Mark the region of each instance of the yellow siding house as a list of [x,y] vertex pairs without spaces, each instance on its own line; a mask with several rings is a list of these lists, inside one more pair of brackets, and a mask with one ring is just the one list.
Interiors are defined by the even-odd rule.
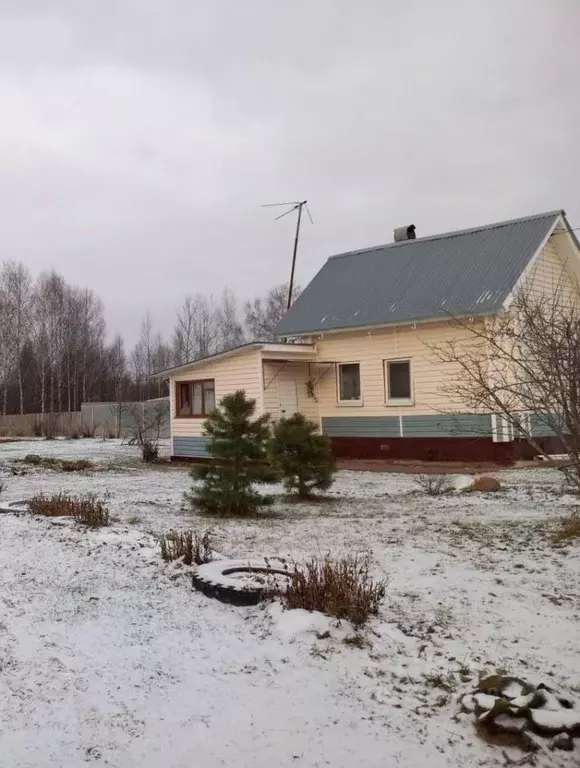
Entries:
[[432,349],[448,341],[469,340],[470,333],[457,327],[456,318],[475,324],[489,316],[507,311],[515,290],[523,284],[539,294],[562,290],[579,297],[580,247],[562,210],[419,239],[413,226],[396,230],[394,243],[331,256],[280,322],[278,334],[286,343],[253,343],[169,370],[173,457],[203,459],[206,455],[203,425],[206,416],[224,394],[242,389],[257,402],[257,413],[270,413],[273,419],[301,411],[329,436],[336,456],[356,458],[510,461],[526,448],[499,431],[494,414],[468,412],[445,393],[445,384],[458,374],[452,363],[442,363]]

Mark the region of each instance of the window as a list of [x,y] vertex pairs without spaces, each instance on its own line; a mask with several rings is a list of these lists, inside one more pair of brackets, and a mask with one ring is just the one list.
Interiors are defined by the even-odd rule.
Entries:
[[387,402],[392,401],[402,402],[403,401],[410,402],[412,398],[411,371],[411,364],[410,360],[399,360],[395,361],[386,361]]
[[215,410],[215,389],[214,380],[198,380],[200,381],[177,382],[176,387],[176,409],[177,417],[205,417]]
[[344,402],[361,403],[360,365],[357,363],[344,363],[338,365],[339,401]]

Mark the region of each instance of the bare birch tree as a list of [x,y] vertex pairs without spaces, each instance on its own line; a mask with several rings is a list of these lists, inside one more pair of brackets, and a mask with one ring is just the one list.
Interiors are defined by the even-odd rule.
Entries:
[[0,274],[0,384],[2,391],[2,414],[6,415],[7,394],[10,377],[13,369],[14,345],[10,324],[10,308],[9,304],[6,267],[4,264]]
[[[12,373],[17,380],[19,400],[19,412],[24,413],[24,377],[22,355],[29,336],[30,329],[31,281],[30,271],[23,265],[15,262],[8,262],[3,265],[1,283],[6,304],[5,319],[7,330],[11,337],[11,361]],[[6,395],[4,401],[4,412],[6,408]]]
[[219,336],[219,319],[214,299],[200,294],[186,297],[177,314],[177,322],[173,332],[171,348],[173,363],[178,365],[213,354],[217,348]]
[[[244,305],[245,323],[249,339],[259,341],[275,341],[277,337],[275,329],[287,309],[288,291],[288,284],[280,284],[270,289],[265,297],[257,297]],[[300,294],[300,288],[295,286],[293,291],[294,299]]]
[[226,288],[223,292],[216,313],[216,318],[218,330],[217,351],[222,351],[234,348],[240,345],[244,342],[244,330],[239,317],[237,301],[230,289]]
[[176,324],[174,329],[171,343],[172,355],[172,363],[177,366],[193,360],[195,347],[194,330],[195,305],[193,297],[187,296],[178,310]]

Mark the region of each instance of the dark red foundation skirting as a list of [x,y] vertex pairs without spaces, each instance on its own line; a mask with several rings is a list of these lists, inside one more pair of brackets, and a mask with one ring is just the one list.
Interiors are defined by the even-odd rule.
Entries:
[[[420,438],[340,437],[332,437],[331,441],[333,453],[336,458],[363,459],[476,462],[492,462],[500,464],[510,464],[517,460],[533,458],[537,453],[533,447],[523,440],[518,440],[506,443],[496,443],[490,438],[457,437]],[[541,447],[551,453],[562,453],[562,447],[557,438],[551,437],[537,438]]]
[[[526,440],[520,440],[504,443],[496,443],[490,438],[476,437],[456,437],[426,438],[334,437],[330,438],[334,457],[341,459],[355,459],[412,460],[442,462],[446,461],[461,462],[490,462],[498,464],[510,464],[518,460],[532,459],[538,453]],[[563,446],[556,437],[537,438],[538,443],[547,453],[556,454],[564,452]],[[189,457],[171,456],[171,461],[189,463],[205,463],[208,459],[204,457]]]

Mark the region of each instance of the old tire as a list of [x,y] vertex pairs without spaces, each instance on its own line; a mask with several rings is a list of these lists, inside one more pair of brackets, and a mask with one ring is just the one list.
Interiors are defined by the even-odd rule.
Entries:
[[238,560],[219,560],[194,567],[192,575],[192,586],[207,595],[229,604],[245,606],[255,605],[265,598],[275,594],[278,590],[267,585],[241,583],[234,578],[232,574],[249,573],[255,573],[259,575],[280,575],[289,577],[292,572],[287,562],[279,559],[265,559],[256,561]]

